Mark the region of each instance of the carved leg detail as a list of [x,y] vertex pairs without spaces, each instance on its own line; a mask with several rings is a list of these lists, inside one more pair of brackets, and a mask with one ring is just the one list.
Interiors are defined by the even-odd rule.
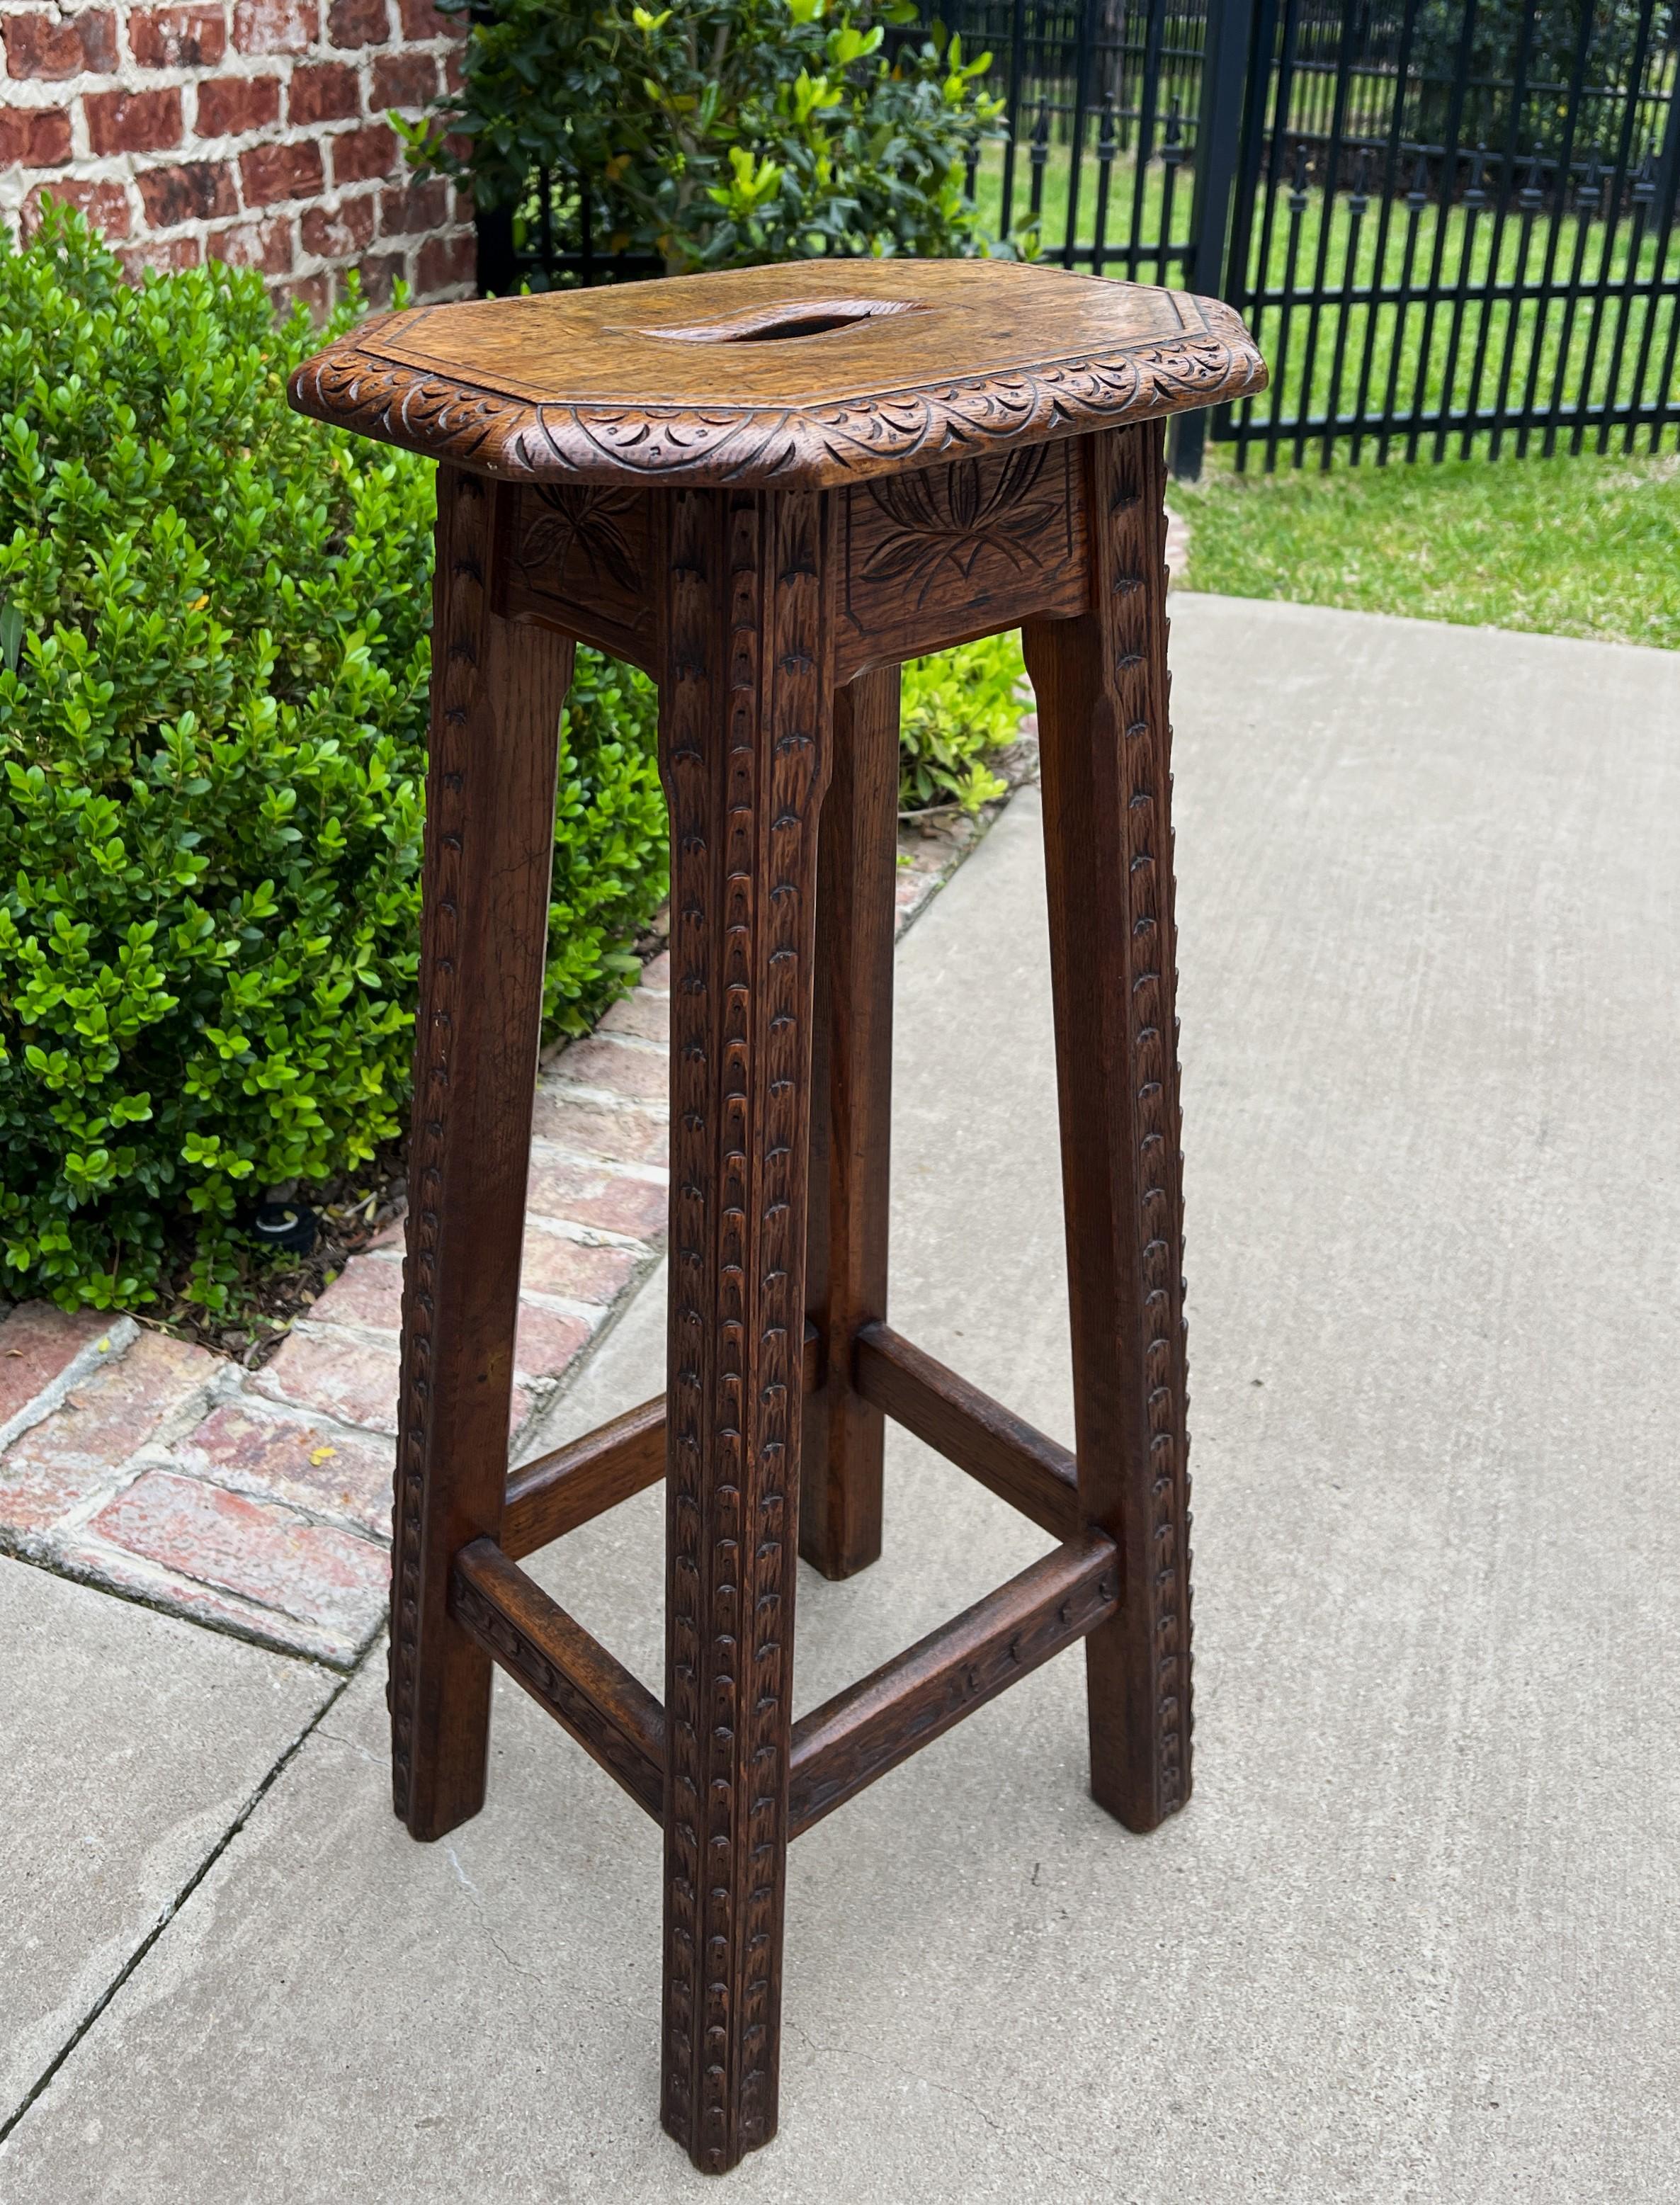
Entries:
[[450,1565],[461,1545],[500,1530],[505,1484],[524,1206],[540,1022],[560,722],[573,652],[565,638],[510,627],[489,610],[492,486],[447,467],[439,470],[422,958],[417,1037],[395,1519],[389,1695],[395,1809],[417,1839],[436,1839],[474,1814],[484,1802],[490,1662],[446,1613]]
[[893,986],[899,773],[899,670],[892,667],[858,677],[835,698],[834,773],[822,808],[817,889],[816,992],[812,1081],[811,1198],[808,1237],[806,1311],[822,1338],[823,1384],[805,1403],[801,1473],[800,1554],[828,1578],[846,1578],[878,1558],[882,1549],[883,1415],[852,1387],[852,1346],[860,1325],[887,1316]]
[[775,2132],[800,1416],[817,813],[828,763],[828,502],[814,496],[673,492],[667,509],[668,592],[662,626],[661,747],[672,821],[673,892],[671,1299],[668,1386],[668,1723],[663,2121],[703,2171],[721,2172]]
[[1119,1614],[1087,1639],[1093,1794],[1131,1829],[1147,1832],[1186,1801],[1190,1786],[1190,1573],[1185,1373],[1181,1280],[1182,1215],[1176,1026],[1161,425],[1155,424],[1095,436],[1086,444],[1095,613],[1074,621],[1030,623],[1024,635],[1039,702],[1081,1502],[1121,1548],[1125,1586]]

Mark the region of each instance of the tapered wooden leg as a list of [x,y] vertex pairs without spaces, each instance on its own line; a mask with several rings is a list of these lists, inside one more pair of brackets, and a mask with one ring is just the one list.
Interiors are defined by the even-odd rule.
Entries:
[[1161,430],[1155,424],[1097,435],[1086,442],[1095,612],[1074,621],[1030,624],[1024,637],[1039,707],[1072,1322],[1079,1492],[1085,1513],[1118,1542],[1124,1588],[1119,1613],[1087,1639],[1093,1794],[1131,1829],[1147,1832],[1186,1801],[1190,1787],[1190,1571],[1179,1120],[1177,1064]]
[[800,1473],[800,1553],[828,1578],[846,1578],[878,1558],[882,1549],[883,1417],[852,1386],[852,1344],[861,1325],[887,1316],[893,984],[897,848],[899,676],[896,666],[863,675],[839,692],[834,705],[834,766],[820,817],[816,986],[806,1310],[822,1340],[822,1385],[805,1402]]
[[389,1691],[395,1808],[416,1838],[436,1839],[474,1814],[484,1802],[490,1661],[446,1613],[451,1561],[463,1544],[499,1532],[505,1487],[522,1231],[546,944],[560,720],[573,651],[562,636],[504,623],[488,607],[493,486],[448,467],[439,470],[420,996],[417,1029],[395,1522]]
[[828,763],[827,500],[810,495],[673,491],[666,505],[660,735],[673,845],[671,1271],[668,1400],[668,1762],[662,2120],[703,2171],[721,2172],[775,2131],[800,1419],[817,814]]

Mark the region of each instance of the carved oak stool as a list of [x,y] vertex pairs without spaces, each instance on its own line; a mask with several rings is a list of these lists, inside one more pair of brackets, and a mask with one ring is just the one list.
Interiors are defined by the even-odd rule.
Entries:
[[[439,1839],[484,1803],[491,1662],[507,1668],[665,1829],[663,2115],[700,2167],[723,2171],[775,2133],[787,1842],[1063,1646],[1086,1642],[1094,1796],[1131,1830],[1149,1831],[1190,1792],[1189,1571],[1161,417],[1256,389],[1265,372],[1238,320],[1216,302],[1024,264],[883,261],[803,265],[419,310],[370,321],[294,377],[297,407],[441,459],[424,889],[395,1520],[390,1695],[395,1808],[417,1839]],[[1076,1402],[1072,1455],[905,1341],[885,1323],[899,663],[1019,623],[1039,702]],[[673,860],[669,1354],[666,1395],[509,1478],[507,1437],[544,954],[559,718],[579,638],[644,667],[657,679]],[[1006,1586],[797,1725],[789,1720],[797,1553],[841,1578],[880,1553],[883,1415],[893,1418],[1041,1524],[1060,1543]],[[662,1475],[668,1491],[667,1696],[662,1704],[517,1566],[519,1559]]]

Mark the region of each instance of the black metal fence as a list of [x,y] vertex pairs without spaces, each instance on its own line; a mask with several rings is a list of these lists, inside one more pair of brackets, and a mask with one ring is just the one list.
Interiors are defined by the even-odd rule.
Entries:
[[[1004,117],[968,183],[989,229],[1030,238],[1043,258],[1092,272],[1221,294],[1244,312],[1273,371],[1267,393],[1183,425],[1176,464],[1197,472],[1205,437],[1234,444],[1237,467],[1557,450],[1655,449],[1680,419],[1676,349],[1680,336],[1680,57],[1669,0],[949,0],[938,11],[971,55],[988,50]],[[594,281],[656,272],[656,264],[596,253],[587,192],[540,177],[518,242],[508,217],[481,227],[481,288]]]

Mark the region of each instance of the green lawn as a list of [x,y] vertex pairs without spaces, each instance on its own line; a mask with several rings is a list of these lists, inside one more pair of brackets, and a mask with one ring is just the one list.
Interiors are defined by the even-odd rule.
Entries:
[[1172,485],[1172,500],[1190,528],[1190,566],[1178,579],[1196,590],[1680,649],[1680,457],[1509,459],[1237,476],[1226,448],[1214,449],[1202,484]]
[[[1343,192],[1328,201],[1315,182],[1296,208],[1285,187],[1256,208],[1249,268],[1265,272],[1249,322],[1273,371],[1270,391],[1244,407],[1250,423],[1398,413],[1404,418],[1492,410],[1502,389],[1511,409],[1556,413],[1555,435],[1569,442],[1573,407],[1655,402],[1672,382],[1677,358],[1676,285],[1680,282],[1680,229],[1672,233],[1662,267],[1642,215],[1612,223],[1568,214],[1557,224],[1523,214],[1382,202],[1374,191],[1360,213]],[[1194,186],[1188,163],[1169,175],[1157,158],[1139,173],[1125,158],[1112,164],[1103,228],[1107,241],[1186,235]],[[1073,166],[1068,147],[1051,146],[1042,180],[1043,236],[1052,254],[1065,236]],[[1080,166],[1076,239],[1092,242],[1099,213],[1098,166],[1089,146]],[[988,224],[1000,221],[1003,147],[990,147],[977,177],[977,201]],[[1148,282],[1182,282],[1182,267],[1146,250],[1132,265],[1114,259],[1103,271]],[[1647,448],[1651,429],[1588,426],[1587,442]],[[1025,223],[1031,171],[1024,151],[1018,152],[1012,224]],[[1321,446],[1287,437],[1279,457],[1319,461]],[[1462,431],[1426,432],[1422,449],[1464,449]],[[1348,299],[1315,311],[1292,302],[1315,288]],[[1468,294],[1488,283],[1519,295],[1480,300]],[[1436,271],[1447,295],[1432,306],[1424,296]],[[1518,434],[1519,444],[1545,445],[1546,428]],[[1386,294],[1377,306],[1356,303],[1353,294],[1375,288]],[[1557,294],[1571,287],[1585,294],[1572,301]]]
[[[1588,427],[1581,455],[1570,455],[1568,410],[1579,401],[1652,403],[1669,390],[1675,373],[1680,229],[1659,266],[1643,217],[1550,220],[1392,201],[1386,215],[1374,190],[1362,213],[1312,184],[1297,208],[1285,187],[1257,211],[1250,268],[1266,271],[1252,324],[1273,371],[1273,389],[1246,408],[1251,423],[1315,416],[1488,409],[1504,387],[1514,408],[1558,409],[1558,454],[1545,457],[1546,428],[1502,438],[1501,456],[1489,460],[1487,434],[1466,440],[1425,434],[1410,466],[1403,431],[1384,467],[1368,435],[1351,467],[1349,437],[1336,441],[1322,473],[1323,443],[1285,436],[1267,476],[1263,449],[1251,449],[1239,476],[1229,445],[1208,447],[1206,481],[1172,490],[1191,529],[1188,585],[1202,590],[1680,649],[1680,464],[1673,425],[1657,431],[1669,450],[1651,456],[1651,425]],[[1194,187],[1188,163],[1169,174],[1157,158],[1140,175],[1128,156],[1112,164],[1102,228],[1106,241],[1185,236]],[[1051,146],[1042,174],[1043,235],[1054,247],[1065,235],[1073,171],[1069,148]],[[1099,168],[1089,146],[1079,169],[1076,238],[1089,244],[1097,232]],[[1384,290],[1382,303],[1329,307],[1316,317],[1291,303],[1305,288]],[[1000,214],[1002,146],[993,146],[979,168],[976,199],[992,227]],[[1149,282],[1181,282],[1181,266],[1145,252],[1131,269],[1116,259],[1104,271]],[[1012,223],[1026,221],[1032,172],[1024,147],[1018,152]],[[1453,297],[1462,270],[1465,289],[1491,281],[1519,294],[1487,301]],[[1419,295],[1438,264],[1449,294],[1431,310]],[[1587,294],[1572,305],[1543,293],[1572,282]]]

